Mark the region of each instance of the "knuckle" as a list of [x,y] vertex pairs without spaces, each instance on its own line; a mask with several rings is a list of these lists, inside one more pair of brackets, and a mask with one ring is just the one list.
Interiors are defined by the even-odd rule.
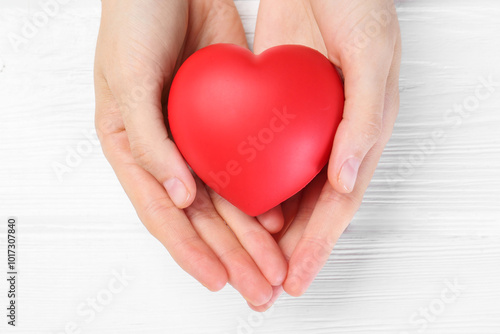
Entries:
[[105,136],[113,134],[120,132],[124,130],[124,125],[122,119],[117,114],[113,113],[108,113],[110,114],[103,115],[99,117],[96,117],[94,123],[97,134],[101,142]]
[[217,220],[223,221],[222,220],[218,213],[212,208],[207,205],[199,206],[193,206],[193,205],[185,209],[186,214],[189,219],[192,223],[197,225],[201,222],[206,222],[212,224]]
[[195,235],[191,235],[183,238],[180,238],[177,242],[173,243],[172,248],[173,251],[178,251],[183,250],[190,254],[196,254],[196,243],[198,239],[199,238]]
[[149,171],[151,171],[154,165],[155,157],[153,151],[149,145],[142,141],[131,141],[130,146],[132,155],[136,162],[144,168]]
[[324,203],[332,205],[333,204],[338,204],[342,203],[342,195],[332,189],[329,189],[331,190],[321,192],[321,193],[318,199],[318,203]]
[[327,238],[329,237],[307,236],[303,236],[303,240],[309,244],[310,256],[310,260],[317,262],[319,262],[329,255],[333,246],[333,242]]
[[[217,255],[218,259],[223,263],[230,263],[233,265],[237,263],[238,259],[241,259],[242,248],[238,245],[234,245],[234,246],[226,248],[218,254]],[[240,266],[243,267],[243,265]]]
[[144,210],[144,215],[153,221],[167,222],[170,215],[170,210],[176,206],[166,197],[162,197],[153,200],[147,204]]
[[183,238],[174,243],[169,251],[174,254],[186,254],[185,261],[195,268],[199,262],[200,263],[206,261],[206,255],[200,248],[200,243],[202,242],[198,235],[194,234]]
[[102,100],[96,102],[94,124],[97,133],[101,142],[103,137],[124,131],[125,129],[119,106],[115,100],[112,96],[107,96],[104,92]]
[[381,115],[376,114],[370,117],[365,125],[364,129],[361,133],[363,134],[364,141],[367,143],[372,145],[376,143],[380,137],[382,133],[382,122]]
[[321,193],[318,199],[318,203],[324,203],[329,207],[335,210],[338,208],[354,208],[358,207],[361,203],[361,201],[354,193],[344,194],[337,192],[332,189],[327,190]]
[[253,244],[262,245],[266,242],[267,237],[269,234],[263,230],[259,229],[250,229],[242,233],[242,237],[241,238],[249,241],[249,244]]
[[243,247],[239,246],[236,246],[222,252],[218,258],[226,267],[228,271],[230,276],[243,280],[246,278],[255,277],[256,264],[249,254],[245,251]]

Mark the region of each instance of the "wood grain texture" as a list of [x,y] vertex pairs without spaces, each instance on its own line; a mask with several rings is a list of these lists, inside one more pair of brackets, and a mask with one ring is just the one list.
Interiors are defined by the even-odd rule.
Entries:
[[[454,106],[468,103],[483,80],[500,81],[500,3],[496,0],[400,1],[398,7],[404,46],[401,74],[401,110],[392,138],[387,147],[359,212],[335,248],[329,260],[307,293],[299,299],[283,296],[269,312],[262,314],[251,312],[242,298],[229,285],[218,293],[210,293],[177,266],[166,251],[142,226],[92,135],[94,99],[92,75],[93,57],[100,16],[100,1],[69,1],[17,52],[6,36],[21,32],[23,21],[40,10],[40,1],[0,1],[0,254],[5,254],[7,215],[19,216],[20,273],[19,290],[19,327],[14,330],[7,328],[2,310],[0,333],[62,333],[72,321],[85,333],[384,333],[500,334],[500,130],[500,85],[473,110],[458,118]],[[108,304],[90,322],[86,299],[106,296],[106,288],[116,273],[124,271],[130,276],[121,292],[112,294]],[[250,44],[253,40],[258,1],[237,1]],[[59,180],[53,163],[64,163],[68,152],[82,146],[90,152]],[[6,281],[0,279],[0,309],[4,310]],[[424,329],[419,311],[432,309]],[[439,140],[432,139],[433,133],[442,134]]]

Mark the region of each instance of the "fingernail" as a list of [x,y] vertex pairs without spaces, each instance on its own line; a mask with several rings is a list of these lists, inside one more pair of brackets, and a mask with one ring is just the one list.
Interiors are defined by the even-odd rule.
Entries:
[[260,293],[260,295],[254,297],[256,297],[256,298],[252,300],[243,295],[243,297],[245,300],[255,306],[260,306],[264,305],[271,300],[271,299],[273,295],[273,291],[271,287],[266,295],[265,293]]
[[341,184],[345,191],[350,192],[353,190],[357,177],[358,172],[360,165],[360,159],[353,157],[346,160],[342,166],[338,178],[338,182]]
[[273,293],[272,289],[271,288],[270,294],[261,294],[257,300],[256,301],[256,306],[260,306],[265,304],[271,300]]
[[164,182],[164,186],[170,198],[176,206],[180,208],[185,208],[185,203],[189,200],[190,195],[185,186],[178,178],[174,177]]

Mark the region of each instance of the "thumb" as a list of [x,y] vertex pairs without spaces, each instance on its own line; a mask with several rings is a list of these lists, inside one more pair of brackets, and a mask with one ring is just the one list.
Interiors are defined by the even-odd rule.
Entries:
[[164,84],[162,78],[155,75],[134,73],[134,75],[127,75],[115,81],[111,90],[119,102],[119,106],[133,157],[140,166],[154,176],[165,189],[173,203],[179,208],[185,208],[193,202],[196,192],[196,185],[193,177],[187,165],[175,144],[169,137],[165,123],[161,100]]
[[[328,170],[328,179],[336,191],[342,193],[349,193],[354,189],[359,168],[368,151],[375,145],[381,135],[385,90],[390,62],[390,56],[386,66],[384,58],[382,64],[373,64],[373,60],[351,63],[343,68],[345,91],[345,100],[343,118],[336,133]],[[383,70],[387,66],[387,72]]]

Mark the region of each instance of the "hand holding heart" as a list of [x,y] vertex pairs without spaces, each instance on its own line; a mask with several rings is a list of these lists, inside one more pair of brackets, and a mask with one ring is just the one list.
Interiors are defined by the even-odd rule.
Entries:
[[[286,261],[276,242],[263,225],[272,231],[279,231],[283,223],[281,209],[274,209],[257,219],[244,214],[205,186],[201,181],[192,175],[174,143],[170,140],[165,123],[167,117],[164,112],[170,85],[175,70],[192,52],[211,44],[225,42],[247,47],[244,31],[233,1],[137,0],[103,0],[101,24],[97,46],[95,68],[96,112],[95,122],[103,150],[144,225],[167,249],[180,266],[209,289],[213,291],[219,290],[228,282],[239,291],[246,300],[255,305],[263,305],[273,296],[273,285],[280,286],[286,274]],[[224,221],[231,225],[229,230]]]
[[[329,165],[302,191],[256,218],[245,214],[220,196],[190,172],[178,149],[169,136],[165,109],[173,75],[182,63],[195,51],[214,43],[230,43],[246,47],[244,32],[232,0],[172,0],[167,2],[158,0],[104,0],[95,67],[96,105],[96,125],[104,152],[144,224],[152,234],[162,242],[182,268],[211,290],[218,290],[228,282],[244,296],[252,308],[260,311],[270,307],[283,290],[292,295],[302,294],[324,264],[334,244],[356,211],[392,129],[398,110],[398,85],[400,53],[399,29],[392,1],[261,0],[254,47],[256,55],[273,46],[284,44],[301,44],[314,48],[327,56],[332,63],[342,70],[345,78],[345,105],[342,119],[336,133]],[[282,115],[293,108],[293,103],[288,105],[271,105]],[[318,167],[326,157],[309,157],[307,162]],[[246,158],[253,156],[248,145]],[[280,140],[276,133],[271,133],[275,141]],[[280,129],[279,125],[274,121],[274,129]]]
[[[360,205],[365,191],[369,184],[383,150],[391,135],[399,108],[399,70],[401,58],[401,45],[399,25],[393,0],[261,0],[259,10],[253,51],[258,54],[273,46],[292,43],[309,46],[326,55],[333,64],[342,70],[344,77],[345,104],[342,121],[337,130],[328,167],[321,173],[300,193],[282,204],[286,224],[281,232],[275,236],[288,262],[288,273],[282,287],[289,295],[298,296],[305,292],[328,258],[334,245],[349,223]],[[270,306],[271,302],[253,309],[261,311]],[[271,301],[276,300],[282,290],[276,289]]]

